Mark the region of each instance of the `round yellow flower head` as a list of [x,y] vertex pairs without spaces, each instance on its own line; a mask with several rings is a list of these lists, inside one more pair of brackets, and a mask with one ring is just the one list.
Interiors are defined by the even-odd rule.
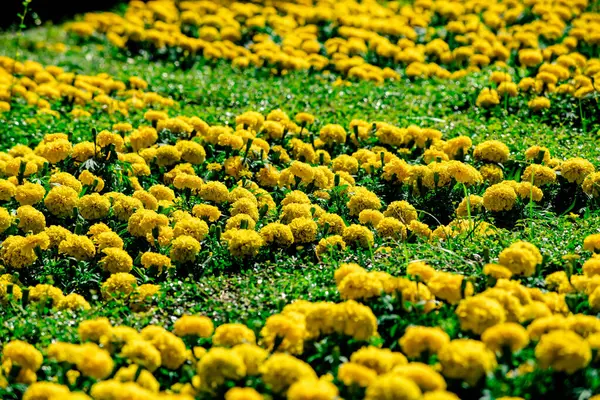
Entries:
[[418,385],[414,381],[409,378],[392,373],[388,373],[377,377],[367,388],[365,394],[365,400],[392,399],[397,399],[416,400],[422,398],[422,393]]
[[439,359],[442,369],[442,374],[448,378],[457,379],[462,379],[472,386],[476,384],[485,374],[494,370],[497,365],[496,359],[493,353],[480,341],[469,339],[457,339],[450,342],[443,347],[438,354]]
[[527,242],[520,241],[512,244],[501,252],[499,256],[499,263],[510,270],[514,275],[531,276],[534,274],[537,266],[542,263],[543,259],[541,254],[535,245]]
[[551,368],[557,371],[563,371],[569,374],[586,367],[591,360],[591,350],[589,344],[580,336],[572,331],[559,329],[548,333],[542,336],[535,349],[535,355],[538,362],[542,368]]

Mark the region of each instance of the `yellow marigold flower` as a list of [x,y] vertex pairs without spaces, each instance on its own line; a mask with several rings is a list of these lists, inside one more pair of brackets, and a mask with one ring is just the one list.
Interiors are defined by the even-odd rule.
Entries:
[[141,201],[142,202],[145,209],[154,210],[155,212],[158,208],[158,201],[153,195],[148,192],[144,190],[137,190],[133,193],[132,197],[137,199]]
[[535,245],[527,242],[520,241],[512,244],[501,252],[499,256],[499,263],[509,269],[514,275],[531,276],[535,273],[537,265],[542,263],[543,258]]
[[411,261],[407,267],[407,275],[416,276],[423,282],[427,282],[436,274],[436,270],[432,267],[426,263],[421,261]]
[[169,254],[169,256],[173,261],[182,263],[194,261],[196,257],[200,251],[201,247],[200,243],[194,238],[186,235],[183,235],[176,238],[172,241],[171,248]]
[[369,225],[373,227],[376,227],[380,221],[384,218],[384,214],[377,210],[369,209],[364,209],[359,214],[359,222],[363,225]]
[[552,331],[557,330],[564,329],[566,325],[566,318],[562,315],[549,315],[551,316],[543,317],[539,318],[533,321],[527,328],[531,340],[538,340],[545,334]]
[[458,207],[456,211],[457,216],[462,217],[466,217],[470,214],[472,216],[476,215],[482,212],[484,207],[483,206],[483,197],[475,195],[469,195],[468,201],[466,197],[460,202]]
[[253,111],[248,111],[236,116],[236,125],[243,125],[247,128],[249,128],[255,131],[259,131],[265,121],[264,117],[261,113]]
[[517,196],[516,191],[510,186],[503,183],[499,183],[491,186],[486,189],[483,196],[483,205],[487,210],[497,212],[511,210],[516,202]]
[[505,96],[516,97],[518,94],[519,89],[517,84],[513,82],[501,82],[498,86],[497,91],[500,96]]
[[313,181],[315,176],[315,173],[313,169],[309,164],[299,161],[293,161],[288,170],[296,177],[301,178],[302,182],[307,184]]
[[210,337],[214,331],[214,327],[212,321],[208,317],[195,315],[184,315],[174,322],[173,333],[180,337],[187,336],[196,336],[204,338]]
[[520,49],[518,55],[519,63],[524,66],[529,67],[533,67],[539,65],[543,60],[542,52],[537,49]]
[[301,112],[297,114],[296,113],[295,119],[297,123],[302,124],[302,123],[307,124],[313,124],[315,120],[315,117],[311,114],[305,112]]
[[149,340],[156,349],[158,349],[161,355],[161,365],[167,369],[176,370],[184,363],[187,357],[187,351],[184,343],[182,339],[163,329],[158,330],[152,334],[149,334],[146,330],[148,327],[141,331],[142,336],[145,340]]
[[352,272],[345,276],[338,285],[338,289],[342,298],[346,300],[350,299],[355,300],[367,299],[381,295],[383,291],[382,283],[372,275],[362,271]]
[[42,381],[33,383],[26,389],[23,395],[23,400],[28,400],[49,399],[53,397],[67,397],[70,393],[69,388],[66,386],[51,382]]
[[500,182],[504,179],[504,175],[502,169],[498,165],[492,164],[486,164],[481,167],[479,171],[481,175],[483,180],[491,184],[495,184]]
[[[304,315],[293,312],[289,312],[285,314],[276,314],[268,317],[263,328],[261,329],[260,334],[261,338],[259,344],[270,352],[279,351],[297,355],[303,353],[304,339],[306,336],[306,328]],[[278,348],[274,347],[277,342]]]
[[289,192],[281,202],[281,205],[284,206],[290,204],[311,204],[311,202],[307,194],[298,190],[294,190],[294,191]]
[[132,275],[128,273],[123,272],[119,272],[111,275],[102,285],[102,291],[105,297],[114,297],[122,295],[127,296],[134,292],[134,288],[137,283],[137,279]]
[[482,343],[485,343],[488,348],[497,353],[502,352],[507,349],[513,352],[520,350],[529,344],[529,337],[525,328],[519,324],[510,322],[495,325],[485,330],[481,336]]
[[528,148],[525,152],[526,159],[531,160],[538,163],[540,159],[544,163],[548,163],[551,158],[551,154],[548,148],[536,145]]
[[34,287],[30,287],[30,300],[34,302],[49,302],[54,306],[64,299],[64,295],[60,289],[48,284],[39,284]]
[[576,314],[568,317],[566,323],[567,321],[567,329],[571,330],[583,337],[586,338],[590,335],[600,332],[600,320],[596,316],[580,314]]
[[42,185],[28,182],[25,182],[21,185],[17,186],[14,197],[18,201],[20,205],[33,205],[38,203],[42,201],[46,193],[46,191]]
[[383,374],[390,371],[395,367],[400,365],[404,365],[408,363],[407,359],[402,353],[394,352],[385,348],[379,348],[372,346],[365,346],[353,353],[350,358],[351,362],[370,368],[379,374]]
[[85,376],[91,377],[95,379],[100,380],[107,378],[112,372],[114,367],[114,363],[108,351],[99,347],[96,343],[85,343],[81,345],[79,356],[76,360],[77,369]]
[[180,220],[175,224],[174,229],[174,235],[176,238],[184,235],[191,236],[199,242],[201,242],[208,234],[209,229],[207,224],[203,221],[198,218],[193,217]]
[[409,223],[407,227],[410,232],[418,237],[425,239],[427,239],[431,236],[432,232],[428,225],[424,223],[420,222],[416,220],[414,220]]
[[290,228],[294,237],[294,243],[309,243],[314,241],[317,235],[318,227],[315,221],[310,218],[304,217],[296,218],[291,221],[289,225]]
[[560,168],[560,173],[567,181],[572,183],[574,182],[581,185],[586,177],[590,174],[595,173],[595,168],[591,162],[582,158],[573,158],[563,162]]
[[122,151],[124,146],[124,139],[120,135],[105,130],[98,133],[96,137],[96,142],[97,146],[101,148],[105,148],[111,145],[114,145],[116,151]]
[[[255,228],[256,224],[255,220],[251,217],[245,214],[238,214],[229,218],[227,221],[225,229],[226,229],[226,233],[223,237],[224,240],[233,234],[233,231],[241,228],[243,222],[247,224],[247,229],[252,230]],[[227,231],[232,231],[228,235]]]
[[[14,218],[10,214],[6,208],[0,207],[0,233],[5,231],[12,225]],[[41,218],[35,216],[31,222],[36,222],[36,226],[41,223]],[[18,209],[25,207],[32,207],[30,206],[22,206]],[[45,226],[45,216],[43,223]],[[33,214],[30,215],[33,216]],[[43,218],[43,213],[42,216]]]
[[409,326],[402,337],[399,342],[403,352],[410,358],[419,358],[423,353],[430,354],[437,354],[444,345],[450,342],[450,337],[440,327]]
[[215,181],[206,182],[201,188],[199,195],[203,200],[218,203],[224,202],[228,200],[229,192],[227,188],[223,183]]
[[[464,277],[463,275],[438,271],[427,281],[427,286],[433,295],[452,304],[457,304],[463,297],[463,293],[461,292],[462,284]],[[469,290],[470,283],[467,283],[465,291]]]
[[269,352],[262,348],[256,345],[248,343],[240,344],[233,347],[233,351],[239,356],[243,359],[246,369],[247,375],[251,376],[258,375],[260,367],[269,356]]
[[69,187],[73,189],[78,195],[82,189],[82,184],[72,175],[68,173],[63,172],[59,172],[54,174],[50,178],[50,182],[51,186],[56,186],[61,185]]
[[405,377],[416,383],[423,392],[442,391],[446,389],[446,383],[443,377],[430,366],[429,365],[417,362],[413,362],[406,365],[395,366],[392,372],[393,374]]
[[483,273],[496,279],[510,279],[513,274],[511,270],[506,267],[502,265],[494,264],[486,264],[483,269]]
[[357,224],[352,224],[344,229],[342,237],[344,241],[348,244],[355,245],[363,248],[367,248],[372,247],[374,243],[374,239],[373,234],[368,228]]
[[151,372],[155,371],[161,364],[161,354],[149,341],[143,340],[133,340],[126,343],[121,350],[121,356],[142,367],[147,369]]
[[230,389],[225,393],[225,400],[262,400],[263,396],[254,389],[249,387],[242,388],[240,387],[234,387]]
[[366,270],[357,264],[353,263],[344,263],[334,272],[334,278],[337,286],[339,286],[344,278],[348,275],[355,272],[361,272],[366,273]]
[[86,301],[84,297],[76,293],[72,293],[62,298],[57,305],[57,309],[62,310],[66,310],[66,309],[74,311],[87,310],[91,308],[90,304]]
[[293,219],[300,218],[305,218],[312,219],[312,214],[311,210],[313,207],[309,204],[304,204],[292,203],[290,204],[283,205],[280,217],[280,221],[285,224],[290,224]]
[[592,277],[596,275],[600,275],[600,257],[595,256],[585,261],[582,267],[583,273],[588,277]]
[[53,359],[59,362],[74,361],[79,357],[81,348],[80,345],[68,343],[60,342],[52,342],[47,349],[47,354],[50,359]]
[[380,400],[384,399],[397,400],[416,400],[422,398],[422,393],[418,386],[415,382],[408,378],[391,373],[379,376],[367,387],[365,394],[365,400]]
[[171,268],[172,266],[170,258],[164,255],[158,253],[148,252],[144,252],[141,257],[141,263],[146,269],[155,268],[161,273],[165,269]]
[[504,163],[508,160],[509,156],[509,148],[503,143],[499,141],[495,140],[489,140],[491,141],[486,141],[476,146],[473,153],[474,158],[481,161],[493,163]]
[[81,142],[74,145],[72,151],[71,155],[74,160],[81,163],[86,161],[91,158],[95,156],[95,146],[93,142]]
[[115,374],[113,379],[120,382],[134,382],[140,387],[149,391],[153,393],[158,393],[160,388],[160,384],[152,374],[151,372],[144,370],[138,373],[138,365],[130,365],[126,367],[121,367]]
[[318,224],[321,228],[325,229],[328,234],[333,234],[338,235],[342,234],[344,229],[346,225],[342,217],[336,214],[330,213],[324,213],[319,217]]
[[350,362],[346,362],[339,367],[337,377],[344,385],[349,386],[356,385],[360,387],[368,387],[377,377],[377,372],[360,364]]
[[550,108],[551,103],[549,99],[546,97],[542,97],[540,96],[533,99],[528,102],[528,106],[531,110],[535,111],[539,111],[541,110]]
[[43,357],[40,351],[30,344],[19,340],[14,340],[9,342],[4,346],[3,350],[2,363],[9,361],[23,368],[36,371],[41,367],[43,361]]
[[411,204],[405,201],[395,201],[390,203],[384,213],[384,217],[393,217],[405,224],[408,224],[412,221],[417,219],[418,217],[416,210]]
[[214,346],[232,347],[241,344],[249,343],[250,344],[256,344],[256,337],[253,331],[243,324],[233,323],[223,324],[216,328],[212,340]]
[[99,318],[82,321],[79,325],[78,330],[78,334],[81,342],[91,341],[95,342],[99,342],[101,337],[109,333],[112,327],[108,319],[103,317]]
[[[19,221],[18,227],[25,232],[29,232],[38,233],[44,231],[46,224],[46,219],[42,213],[31,206],[22,206],[17,209],[17,217]],[[4,231],[11,225],[12,219],[3,207],[0,211],[0,230]]]
[[376,229],[378,235],[384,238],[390,238],[398,240],[404,240],[407,234],[407,230],[405,225],[397,219],[393,217],[385,217],[377,224]]
[[506,312],[500,303],[494,299],[481,296],[475,296],[461,300],[456,310],[461,326],[461,330],[469,330],[477,334],[483,333],[487,328],[506,321]]
[[456,339],[445,345],[438,354],[438,356],[442,369],[442,374],[448,378],[457,379],[462,379],[472,386],[476,384],[485,374],[494,370],[497,365],[496,359],[493,353],[480,341],[468,339]]
[[591,350],[589,344],[577,334],[569,330],[561,330],[563,329],[550,332],[542,336],[535,349],[535,356],[541,368],[551,368],[557,371],[562,371],[571,374],[578,370],[585,368],[591,362]]
[[549,167],[544,166],[536,164],[532,164],[525,169],[521,178],[523,182],[533,182],[534,185],[538,186],[542,186],[548,184],[554,183],[556,180],[556,172]]
[[496,89],[484,88],[479,94],[476,100],[476,105],[479,107],[489,108],[494,106],[500,104],[500,98]]
[[205,204],[198,204],[193,207],[192,212],[195,216],[199,218],[208,220],[210,222],[215,222],[220,218],[221,214],[220,210],[217,207]]
[[287,400],[334,400],[338,398],[339,392],[337,387],[332,383],[324,379],[319,379],[308,378],[304,379],[301,379],[292,384],[287,392]]
[[465,136],[459,136],[449,140],[443,144],[443,151],[449,156],[452,161],[461,155],[467,154],[467,153],[472,146],[472,141],[469,137]]
[[233,203],[230,209],[230,215],[234,216],[238,214],[244,214],[249,216],[257,222],[259,218],[259,212],[256,201],[246,198],[240,198]]
[[60,139],[49,142],[40,144],[36,150],[36,153],[45,158],[52,164],[55,164],[59,162],[64,160],[72,154],[72,144],[66,139]]
[[346,172],[350,174],[355,174],[358,170],[359,164],[357,159],[345,154],[343,154],[332,160],[332,171],[337,172],[341,171]]
[[260,368],[260,371],[263,382],[275,393],[283,393],[294,383],[304,379],[310,379],[317,380],[317,376],[310,365],[290,355],[283,353],[276,353],[264,362]]
[[90,260],[95,256],[96,252],[94,244],[90,239],[83,235],[79,235],[69,234],[66,239],[59,243],[59,253],[72,257],[78,260]]
[[126,251],[118,248],[112,248],[108,247],[110,248],[105,248],[101,251],[106,255],[98,262],[104,269],[112,274],[120,272],[128,272],[132,270],[133,264],[133,260]]
[[150,194],[154,196],[157,200],[172,201],[175,199],[175,195],[174,191],[166,186],[162,185],[154,185],[148,190]]
[[527,201],[531,200],[535,202],[541,201],[543,197],[543,193],[541,189],[533,185],[529,182],[521,182],[516,186],[515,190],[519,197],[523,200]]
[[342,144],[346,142],[346,132],[344,128],[340,125],[336,124],[327,124],[320,129],[319,137],[326,145],[330,146],[336,144]]
[[105,184],[104,180],[86,170],[84,170],[79,176],[78,178],[82,185],[89,186],[96,192],[99,192],[103,190]]
[[114,248],[123,249],[124,243],[120,236],[114,232],[110,231],[108,232],[103,232],[95,236],[92,236],[92,240],[94,244],[95,244],[97,248],[97,253],[104,249],[110,247]]
[[270,245],[282,247],[288,247],[294,243],[294,237],[291,229],[289,226],[279,223],[271,223],[266,225],[260,230],[260,234],[266,245]]
[[250,229],[228,229],[222,236],[222,240],[228,243],[228,247],[230,254],[236,257],[253,257],[257,255],[260,249],[265,244],[260,234]]
[[72,216],[74,208],[77,206],[78,198],[78,193],[73,189],[67,186],[56,186],[51,189],[44,200],[45,207],[54,215],[63,218]]
[[583,182],[582,187],[583,191],[587,194],[593,197],[597,197],[600,196],[600,172],[594,172],[586,176]]
[[315,252],[316,256],[320,259],[322,255],[331,251],[335,253],[342,252],[346,249],[346,244],[341,235],[333,235],[325,238],[321,239],[315,248]]
[[206,155],[204,147],[196,142],[183,140],[176,143],[176,147],[181,153],[181,159],[194,165],[198,165],[204,163]]
[[8,180],[2,179],[0,179],[0,201],[8,201],[13,197],[16,195],[16,188],[17,188],[13,183]]
[[89,220],[94,220],[103,218],[107,216],[110,210],[110,201],[105,197],[97,193],[92,194],[83,196],[77,200],[77,208],[80,214],[84,219]]

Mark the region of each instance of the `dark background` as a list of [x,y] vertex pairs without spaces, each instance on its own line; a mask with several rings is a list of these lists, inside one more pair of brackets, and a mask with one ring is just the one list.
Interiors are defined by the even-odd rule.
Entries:
[[[71,18],[75,15],[91,11],[102,10],[111,10],[119,3],[127,2],[124,0],[82,0],[78,1],[68,0],[32,0],[29,6],[29,11],[26,20],[27,28],[36,25],[36,21],[41,23],[50,22],[59,22]],[[19,19],[18,14],[23,13],[23,0],[0,0],[0,30],[6,30],[18,28]]]

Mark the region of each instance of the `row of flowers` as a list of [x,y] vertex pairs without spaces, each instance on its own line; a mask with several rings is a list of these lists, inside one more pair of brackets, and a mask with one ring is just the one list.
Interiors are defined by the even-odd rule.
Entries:
[[519,93],[527,98],[530,109],[537,111],[551,107],[550,98],[556,94],[580,99],[594,95],[598,90],[598,61],[593,50],[600,40],[596,32],[600,20],[599,13],[589,12],[589,2],[539,1],[493,2],[483,7],[476,1],[455,3],[442,0],[418,2],[412,5],[401,6],[396,2],[381,4],[375,2],[361,3],[349,0],[342,2],[321,2],[306,4],[277,3],[273,5],[227,3],[210,5],[164,1],[147,4],[135,2],[129,5],[123,16],[111,13],[87,13],[83,21],[67,24],[66,30],[85,41],[99,34],[117,48],[135,51],[146,48],[155,54],[169,54],[181,61],[199,58],[206,60],[226,59],[239,68],[255,67],[268,69],[275,73],[286,73],[291,70],[333,71],[349,79],[367,80],[382,83],[386,80],[397,80],[404,76],[411,78],[457,79],[490,66],[501,72],[494,73],[490,87],[480,92],[476,104],[483,107],[500,106]]
[[[517,242],[500,252],[497,264],[485,264],[482,273],[489,279],[482,287],[465,275],[440,271],[421,261],[410,262],[403,277],[366,269],[356,264],[342,264],[335,272],[334,278],[343,302],[311,302],[298,300],[267,318],[257,331],[241,323],[226,323],[215,327],[210,318],[198,315],[183,315],[168,329],[150,324],[139,331],[127,326],[113,326],[107,318],[86,319],[77,327],[79,343],[56,341],[43,350],[18,338],[3,345],[0,389],[25,384],[23,399],[51,399],[59,396],[76,399],[200,398],[224,395],[226,399],[259,399],[266,395],[291,399],[334,399],[345,396],[369,399],[458,399],[468,388],[487,383],[502,368],[498,379],[509,381],[542,371],[575,375],[598,362],[595,355],[600,346],[600,321],[595,315],[573,314],[567,305],[566,295],[577,291],[589,298],[590,307],[599,309],[600,287],[599,234],[585,238],[584,248],[594,254],[583,266],[583,274],[570,276],[562,271],[548,275],[542,288],[527,286],[523,278],[531,276],[542,261],[540,251],[528,242]],[[137,290],[134,277],[113,292],[118,299],[125,299]],[[399,330],[389,326],[390,317],[399,314],[408,318]],[[447,329],[436,325],[446,311],[459,323],[453,328],[446,319]],[[429,314],[431,326],[416,325],[408,321]],[[56,294],[49,289],[44,296],[52,302]],[[117,279],[129,274],[118,273],[110,279]],[[334,357],[333,367],[323,361]],[[17,301],[14,291],[9,301]]]

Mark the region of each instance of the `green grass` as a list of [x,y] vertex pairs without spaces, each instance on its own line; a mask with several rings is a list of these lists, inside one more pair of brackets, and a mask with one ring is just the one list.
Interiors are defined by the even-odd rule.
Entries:
[[[317,115],[316,129],[327,123],[338,123],[347,126],[352,119],[379,120],[402,126],[412,124],[442,130],[445,139],[466,134],[476,143],[490,139],[500,139],[510,147],[515,159],[524,159],[524,149],[536,144],[548,147],[554,156],[561,158],[583,157],[600,167],[597,155],[598,126],[593,123],[583,127],[576,114],[571,119],[551,113],[534,114],[515,104],[506,110],[483,112],[473,106],[478,92],[487,82],[489,70],[456,81],[404,80],[379,86],[366,82],[354,82],[349,86],[333,86],[334,77],[299,72],[277,78],[256,70],[236,70],[224,62],[213,65],[197,65],[185,71],[167,62],[120,56],[108,47],[100,48],[96,45],[79,45],[54,26],[26,31],[20,43],[20,58],[56,65],[83,74],[108,73],[118,79],[125,80],[132,75],[142,77],[150,83],[150,90],[175,99],[180,107],[169,111],[173,115],[199,116],[210,124],[233,124],[236,116],[249,109],[265,113],[280,107],[290,115],[303,111]],[[234,270],[213,269],[199,277],[164,282],[155,307],[137,314],[124,303],[116,300],[105,304],[96,292],[92,299],[92,310],[77,314],[53,311],[43,305],[24,308],[16,305],[0,308],[0,338],[17,338],[45,346],[54,340],[77,341],[77,322],[97,316],[107,316],[116,324],[125,324],[139,328],[151,323],[169,327],[182,313],[203,313],[216,322],[243,322],[258,330],[265,319],[296,299],[340,301],[332,275],[339,262],[357,262],[364,267],[404,275],[409,260],[425,260],[439,269],[466,274],[475,283],[482,278],[481,270],[484,264],[496,258],[501,250],[517,240],[527,240],[539,247],[545,260],[543,275],[565,269],[564,255],[576,253],[588,256],[582,249],[583,237],[600,230],[600,213],[595,209],[572,210],[582,214],[580,218],[557,216],[539,207],[525,210],[515,228],[487,237],[459,237],[438,245],[415,243],[395,246],[390,255],[373,255],[366,251],[346,251],[325,262],[319,262],[308,252],[274,255],[270,261],[257,263],[249,262]],[[0,150],[6,150],[18,143],[35,145],[45,133],[70,132],[75,141],[92,139],[92,129],[108,129],[119,119],[99,112],[87,121],[73,121],[69,118],[36,117],[34,108],[19,104],[10,114],[0,114]],[[18,48],[14,35],[0,35],[0,54],[14,57]],[[35,48],[36,43],[53,43],[65,40],[71,50],[61,54]],[[142,121],[143,113],[138,112],[125,119],[135,125]],[[542,286],[540,276],[530,279],[529,286]],[[38,274],[42,282],[53,270]]]
[[[132,75],[142,77],[150,83],[150,90],[177,100],[180,108],[171,110],[172,115],[199,116],[211,124],[232,124],[236,115],[248,110],[266,113],[279,107],[291,115],[304,111],[317,115],[317,127],[329,123],[346,125],[355,118],[371,121],[381,120],[401,126],[412,124],[440,129],[446,138],[464,135],[471,137],[474,143],[496,138],[508,144],[517,159],[522,159],[524,150],[531,145],[540,144],[548,147],[553,155],[561,158],[584,157],[598,165],[596,135],[583,133],[577,124],[558,126],[549,115],[523,115],[522,111],[483,112],[472,105],[479,90],[487,79],[489,72],[471,75],[458,81],[403,80],[378,86],[368,82],[354,82],[349,86],[333,86],[333,77],[298,72],[277,78],[259,70],[236,70],[224,62],[182,70],[171,64],[160,61],[149,62],[141,57],[125,58],[103,44],[79,45],[56,27],[44,27],[26,31],[20,41],[20,60],[36,60],[46,65],[57,65],[82,74],[107,73],[117,79],[125,80]],[[335,266],[316,262],[312,256],[269,265],[249,265],[239,272],[221,271],[219,276],[202,276],[203,290],[195,294],[192,284],[180,283],[175,296],[169,298],[166,308],[176,310],[200,310],[222,321],[262,319],[296,298],[315,300],[336,299],[337,293],[331,276]],[[378,269],[402,273],[407,260],[424,259],[443,269],[469,274],[481,269],[484,262],[483,247],[489,248],[492,257],[515,240],[530,240],[541,248],[551,270],[563,269],[562,255],[580,251],[582,238],[600,229],[600,217],[595,211],[575,221],[535,209],[533,215],[524,215],[521,226],[511,232],[503,230],[494,237],[453,239],[437,248],[422,243],[397,247],[389,257],[372,260],[369,254],[340,254],[337,261],[357,259],[363,264],[373,265]],[[120,118],[136,124],[142,121],[143,113],[137,112],[126,118],[98,113],[88,120],[74,121],[70,118],[36,117],[33,108],[23,105],[8,114],[0,115],[0,148],[8,149],[18,142],[33,145],[46,133],[71,132],[74,140],[92,140],[92,129],[107,129]],[[11,33],[0,36],[0,54],[14,57],[17,51],[17,40]],[[70,48],[65,54],[36,49],[36,43],[49,44],[64,40]],[[96,309],[93,313],[113,312],[109,309]]]

